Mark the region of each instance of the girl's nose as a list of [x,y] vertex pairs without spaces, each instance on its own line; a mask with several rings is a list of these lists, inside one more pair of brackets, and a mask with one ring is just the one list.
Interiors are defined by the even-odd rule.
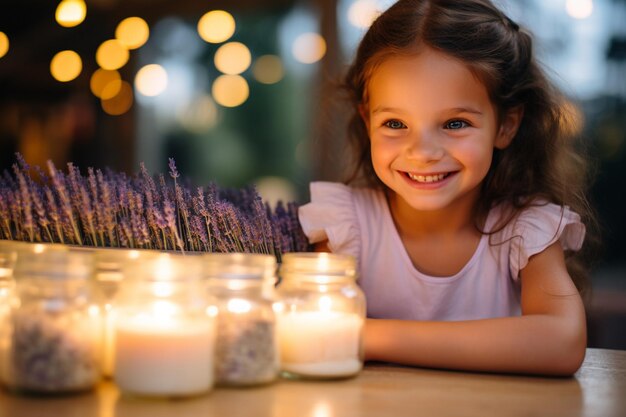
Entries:
[[437,135],[431,132],[425,132],[417,132],[412,136],[407,148],[407,153],[409,158],[424,163],[440,160],[445,155],[445,150],[437,137]]

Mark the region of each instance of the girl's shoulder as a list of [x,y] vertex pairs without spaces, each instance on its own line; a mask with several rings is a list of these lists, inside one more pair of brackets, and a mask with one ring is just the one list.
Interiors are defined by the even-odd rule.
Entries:
[[358,188],[339,183],[327,182],[313,182],[310,186],[311,201],[299,208],[299,219],[302,227],[310,243],[328,241],[330,249],[334,252],[346,252],[357,257],[360,249],[361,231],[361,221],[364,217],[371,218],[381,218],[386,202],[384,194],[381,190],[369,188]]
[[331,182],[312,182],[310,185],[311,202],[303,207],[305,212],[310,210],[317,209],[325,211],[331,208],[338,216],[343,216],[352,217],[356,216],[358,211],[365,210],[371,210],[378,211],[387,202],[383,191],[379,189],[364,187],[353,187],[341,183]]
[[530,257],[542,251],[557,241],[561,243],[563,250],[577,251],[581,248],[585,237],[585,226],[581,221],[580,216],[566,206],[562,206],[542,200],[537,200],[523,209],[514,209],[504,204],[494,207],[489,214],[485,229],[489,236],[490,246],[509,245],[509,258],[512,276],[517,279],[519,271],[525,267]]

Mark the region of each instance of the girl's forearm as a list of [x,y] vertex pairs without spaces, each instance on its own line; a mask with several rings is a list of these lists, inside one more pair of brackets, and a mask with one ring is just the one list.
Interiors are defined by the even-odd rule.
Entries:
[[458,322],[428,322],[367,319],[365,334],[365,360],[379,360],[418,366],[476,371],[524,373],[551,375],[571,375],[579,368],[583,360],[586,346],[586,331],[583,319],[577,318],[538,314],[522,316]]

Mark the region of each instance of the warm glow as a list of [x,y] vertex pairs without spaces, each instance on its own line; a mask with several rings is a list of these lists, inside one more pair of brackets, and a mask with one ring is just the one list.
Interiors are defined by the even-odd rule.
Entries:
[[9,48],[9,40],[7,36],[4,32],[0,32],[0,58],[4,56],[8,52]]
[[169,301],[163,300],[159,300],[152,303],[150,310],[138,314],[132,317],[133,324],[144,326],[154,326],[171,325],[175,316],[179,313],[180,308],[176,305]]
[[324,253],[321,253],[317,259],[317,263],[316,268],[321,271],[329,271],[330,267],[330,261],[328,255]]
[[348,19],[351,24],[358,28],[364,29],[369,27],[380,13],[375,0],[358,0],[351,4],[348,10]]
[[100,315],[100,309],[98,306],[94,305],[90,306],[89,306],[87,310],[90,317],[96,317]]
[[249,88],[245,79],[238,75],[222,75],[215,80],[212,86],[212,95],[217,103],[225,107],[237,107],[246,101],[249,95]]
[[117,39],[112,39],[104,42],[98,47],[96,54],[96,61],[100,67],[109,70],[115,70],[121,68],[128,62],[129,56],[128,49],[122,45]]
[[149,37],[149,27],[145,20],[139,17],[129,17],[120,22],[116,28],[115,35],[117,40],[128,49],[137,49],[146,43]]
[[284,77],[284,69],[280,57],[273,55],[264,55],[256,59],[252,69],[252,73],[256,80],[264,84],[273,84],[278,82]]
[[252,308],[251,304],[248,300],[242,299],[235,299],[228,300],[227,307],[227,311],[238,314],[248,313]]
[[203,15],[199,21],[197,27],[200,37],[207,42],[212,43],[220,43],[226,41],[234,34],[236,25],[233,16],[228,12],[221,10],[214,10]]
[[320,401],[316,403],[315,404],[312,411],[312,417],[333,417],[333,410],[331,406],[328,402],[322,401]]
[[330,312],[332,308],[332,301],[330,297],[328,296],[321,296],[318,302],[319,310],[323,312]]
[[574,18],[579,19],[583,19],[587,18],[592,14],[593,10],[593,0],[567,0],[566,6],[566,10],[569,15]]
[[[167,254],[161,254],[155,262],[154,269],[153,268],[154,277],[157,281],[166,282],[170,283],[175,274],[174,265]],[[155,294],[161,296],[166,294]],[[167,284],[171,286],[167,288],[172,288],[171,284]]]
[[223,45],[216,51],[214,59],[216,68],[223,73],[233,75],[240,74],[250,67],[251,59],[251,54],[248,48],[244,44],[237,42],[230,42]]
[[300,62],[307,64],[314,63],[322,59],[326,52],[326,43],[323,37],[316,33],[305,33],[298,36],[295,40],[292,46],[292,52],[295,58]]
[[211,317],[215,317],[219,314],[219,310],[217,306],[211,305],[206,308],[206,312],[207,316]]
[[50,66],[50,70],[53,77],[57,80],[63,82],[68,82],[78,77],[82,70],[82,61],[79,55],[75,51],[67,50],[57,53],[52,60]]
[[[96,97],[103,98],[111,98],[117,94],[121,85],[121,77],[118,71],[113,70],[97,69],[92,75],[90,81],[90,88],[92,92]],[[111,96],[107,97],[102,96],[104,90],[107,89],[110,95],[111,89],[107,87],[112,83],[116,85],[117,89]]]
[[133,101],[133,95],[132,88],[128,82],[122,81],[119,93],[115,96],[109,99],[102,100],[101,103],[103,109],[107,114],[114,115],[120,115],[125,113],[129,110],[132,105]]
[[105,85],[101,92],[100,97],[103,100],[107,100],[113,98],[119,94],[123,84],[123,82],[121,79],[111,80],[111,81]]
[[135,78],[135,87],[142,95],[151,97],[159,95],[167,88],[168,80],[167,73],[163,67],[157,64],[151,64],[145,66],[139,70]]
[[82,0],[64,0],[59,3],[56,10],[55,17],[58,24],[64,27],[73,27],[78,25],[83,22],[86,16],[86,3]]
[[171,282],[163,281],[158,281],[151,284],[152,293],[157,297],[163,298],[172,296],[174,292],[174,286]]

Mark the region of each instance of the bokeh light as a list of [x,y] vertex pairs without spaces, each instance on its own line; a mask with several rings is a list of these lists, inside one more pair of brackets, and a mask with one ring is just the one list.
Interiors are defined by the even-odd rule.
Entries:
[[55,18],[58,24],[64,27],[73,27],[78,25],[83,22],[86,16],[86,3],[82,0],[63,0],[57,6],[55,14]]
[[187,131],[200,134],[209,130],[217,124],[219,115],[217,106],[213,99],[208,95],[204,94],[191,101],[187,107],[181,109],[177,114],[177,118],[180,123]]
[[119,94],[123,85],[124,81],[120,79],[116,79],[118,80],[113,80],[106,84],[102,90],[100,96],[101,100],[108,100],[113,98]]
[[297,193],[296,188],[291,181],[283,177],[269,176],[261,177],[255,180],[254,183],[260,196],[272,207],[275,207],[279,201],[293,201],[297,199]]
[[296,60],[302,63],[311,64],[316,62],[323,58],[326,52],[326,43],[323,37],[317,33],[309,32],[300,35],[295,39],[292,45],[292,53]]
[[357,0],[351,4],[348,10],[348,21],[354,26],[358,28],[364,29],[369,27],[380,13],[377,4],[375,0]]
[[569,15],[574,18],[579,19],[583,19],[587,18],[592,15],[593,9],[593,0],[567,0],[566,5],[566,10]]
[[52,58],[50,66],[50,72],[55,79],[62,82],[68,82],[78,77],[82,70],[82,61],[80,57],[76,52],[70,50],[66,50],[58,53]]
[[[107,70],[100,68],[93,73],[90,80],[90,88],[93,94],[97,97],[102,98],[102,94],[104,90],[109,84],[113,83],[119,87],[122,84],[116,83],[122,79],[118,71],[114,70]],[[112,90],[110,88],[106,91],[110,92]],[[113,94],[116,95],[117,91]]]
[[143,67],[139,70],[135,78],[135,86],[138,92],[145,96],[151,97],[159,95],[167,88],[168,80],[168,76],[166,70],[161,65],[155,64],[151,64]]
[[145,20],[139,17],[129,17],[120,22],[117,27],[115,32],[115,36],[118,41],[128,49],[136,49],[144,45],[147,41],[149,37],[149,27]]
[[133,93],[132,88],[128,82],[122,81],[118,94],[108,99],[101,100],[101,104],[102,108],[107,114],[116,116],[121,115],[125,113],[132,107],[133,101]]
[[230,42],[221,46],[215,53],[214,60],[215,65],[218,70],[225,74],[233,75],[240,74],[250,67],[251,59],[251,54],[249,49],[243,44],[239,42]]
[[282,61],[277,55],[263,55],[256,59],[252,68],[253,75],[256,80],[264,84],[273,84],[279,82],[284,76],[284,69]]
[[129,56],[128,49],[117,40],[115,38],[104,42],[99,46],[96,52],[96,61],[100,67],[109,70],[116,70],[124,66],[128,62]]
[[9,39],[7,35],[3,32],[0,32],[0,58],[4,56],[8,52],[9,48]]
[[236,26],[234,17],[228,12],[221,10],[213,10],[203,15],[200,19],[197,27],[199,36],[208,43],[220,43],[226,41],[234,34]]
[[212,86],[212,93],[213,97],[217,103],[225,107],[236,107],[244,103],[247,99],[249,95],[249,88],[245,79],[238,75],[222,75],[217,77]]

